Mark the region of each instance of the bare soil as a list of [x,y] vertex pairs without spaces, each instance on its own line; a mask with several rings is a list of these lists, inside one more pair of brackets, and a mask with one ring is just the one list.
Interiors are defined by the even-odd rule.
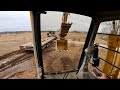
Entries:
[[[37,73],[35,65],[34,54],[33,52],[28,52],[19,50],[19,45],[21,45],[32,41],[32,32],[27,32],[23,33],[17,33],[2,35],[0,35],[0,66],[0,78],[16,79],[20,79],[24,78],[29,79],[36,79],[37,77]],[[70,49],[67,51],[56,51],[55,41],[51,46],[43,50],[43,58],[44,68],[45,72],[54,72],[63,71],[76,70],[79,62],[83,47],[83,45],[79,46],[81,47],[69,46],[68,48]],[[71,39],[75,41],[77,41],[84,42],[87,34],[79,33],[68,33],[68,36],[67,34],[66,39]],[[106,44],[105,40],[102,40],[97,37],[96,42],[102,42],[105,44]],[[46,32],[42,32],[42,39],[43,39],[47,37],[47,33]],[[2,63],[5,62],[8,61],[10,61],[6,63]],[[58,33],[57,34],[58,36]]]

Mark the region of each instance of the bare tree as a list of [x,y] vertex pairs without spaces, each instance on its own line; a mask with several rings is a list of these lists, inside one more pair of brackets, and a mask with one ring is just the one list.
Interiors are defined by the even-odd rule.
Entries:
[[[111,21],[103,22],[102,25],[104,25],[104,26],[101,31],[101,33],[111,33],[111,31],[116,31],[118,33],[114,33],[120,35],[120,20],[115,20]],[[109,37],[108,36],[102,35],[100,35],[100,39],[101,38],[105,40]]]
[[[112,21],[108,21],[104,23],[106,27],[104,29],[102,30],[104,33],[105,29],[106,28],[107,32],[111,31],[113,30],[114,31],[120,32],[120,20],[114,20]],[[110,31],[108,31],[108,30],[109,30]],[[118,33],[117,32],[117,34],[118,34]]]

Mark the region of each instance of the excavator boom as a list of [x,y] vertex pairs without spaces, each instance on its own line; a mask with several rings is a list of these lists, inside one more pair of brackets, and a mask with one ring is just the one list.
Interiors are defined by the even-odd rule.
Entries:
[[68,12],[63,12],[62,21],[62,23],[67,23],[67,19],[69,14]]

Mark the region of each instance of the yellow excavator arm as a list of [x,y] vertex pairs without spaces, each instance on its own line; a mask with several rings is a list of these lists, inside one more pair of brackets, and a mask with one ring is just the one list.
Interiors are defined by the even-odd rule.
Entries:
[[67,12],[63,12],[62,21],[61,26],[61,30],[59,36],[60,36],[60,40],[64,40],[64,38],[67,34],[72,24],[73,23],[67,23],[67,21],[69,13]]
[[62,23],[67,23],[67,21],[69,13],[67,12],[63,12],[62,21]]
[[67,23],[67,21],[69,13],[67,12],[63,12],[62,20],[60,34],[59,33],[60,39],[57,40],[57,50],[67,50],[68,49],[67,45],[68,46],[67,40],[65,40],[65,36],[67,36],[67,34],[72,24],[73,23]]

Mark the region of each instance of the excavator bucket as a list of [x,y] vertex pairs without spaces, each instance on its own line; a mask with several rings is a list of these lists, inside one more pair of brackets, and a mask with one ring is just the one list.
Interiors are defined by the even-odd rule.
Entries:
[[57,40],[57,44],[56,47],[57,45],[57,50],[67,50],[68,48],[68,44],[67,40]]

